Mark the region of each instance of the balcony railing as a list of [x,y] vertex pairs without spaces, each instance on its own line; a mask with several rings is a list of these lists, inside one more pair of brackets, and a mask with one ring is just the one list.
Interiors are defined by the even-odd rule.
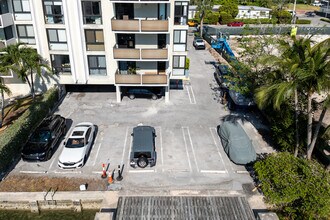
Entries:
[[162,74],[157,74],[157,72],[146,72],[143,74],[120,74],[120,71],[116,71],[118,72],[115,75],[115,83],[118,84],[123,84],[138,85],[142,85],[155,84],[159,85],[160,84],[167,85],[168,83],[168,75],[164,73]]
[[169,19],[165,20],[156,20],[136,19],[130,19],[126,20],[122,19],[117,19],[113,18],[111,21],[112,27],[112,31],[121,31],[142,32],[168,32],[169,30]]
[[7,27],[14,24],[13,18],[11,13],[8,13],[0,15],[0,27],[2,28]]
[[117,46],[115,46],[113,50],[114,55],[114,59],[134,59],[141,60],[145,59],[152,60],[167,60],[168,58],[168,49],[164,48],[165,49],[145,49],[123,48],[117,48]]

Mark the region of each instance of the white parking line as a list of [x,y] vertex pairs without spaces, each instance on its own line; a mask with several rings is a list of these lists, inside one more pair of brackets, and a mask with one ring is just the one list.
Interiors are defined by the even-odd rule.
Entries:
[[189,168],[190,170],[190,172],[192,172],[192,168],[189,155],[188,150],[187,142],[185,136],[184,128],[182,126],[182,130],[184,141],[185,147],[187,155]]
[[[132,141],[133,137],[131,135],[130,137],[130,141],[129,150],[132,149]],[[130,152],[128,152],[128,158],[127,159],[129,165],[130,162]],[[122,162],[122,164],[123,164],[123,163]]]
[[130,170],[127,172],[132,173],[153,173],[157,171],[155,170]]
[[227,170],[223,159],[218,145],[215,138],[214,133],[214,132],[217,133],[216,128],[212,127],[209,128],[209,129],[214,143],[216,147],[221,160],[223,165],[224,165],[225,170],[228,172]]
[[236,172],[235,170],[235,173],[240,174],[248,174],[250,172],[246,171],[241,171],[237,170]]
[[34,174],[44,174],[48,172],[46,171],[18,171],[21,173]]
[[121,162],[122,165],[124,161],[124,159],[125,151],[127,142],[127,138],[128,132],[129,127],[127,127],[125,135],[125,139],[124,144],[122,157]]
[[190,104],[196,104],[195,96],[193,91],[192,86],[189,86],[185,85],[184,87],[186,88],[188,95],[188,99],[189,97]]
[[201,173],[218,174],[224,174],[228,173],[227,170],[200,170]]
[[187,131],[190,143],[191,146],[194,159],[197,169],[197,171],[199,171],[199,167],[197,162],[196,155],[194,149],[193,144],[190,133],[189,127],[185,128],[187,129]]
[[54,171],[54,173],[59,174],[80,174],[83,172],[79,171]]
[[54,163],[56,159],[54,155],[55,155],[54,153],[53,157],[54,157],[48,169],[49,170],[50,170]]
[[101,143],[99,144],[97,152],[93,163],[93,166],[95,166],[97,159],[100,149],[102,142],[103,136],[101,139]]
[[100,171],[92,171],[92,173],[97,174],[102,174],[104,172]]

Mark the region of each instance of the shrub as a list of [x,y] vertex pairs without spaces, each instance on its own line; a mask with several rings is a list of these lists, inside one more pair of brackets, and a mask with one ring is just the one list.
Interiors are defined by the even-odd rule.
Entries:
[[291,23],[292,16],[289,11],[283,10],[277,10],[273,11],[273,17],[275,17],[276,18],[278,23],[283,24],[287,24]]
[[324,170],[321,166],[313,161],[309,161],[302,158],[297,158],[289,153],[276,153],[278,154],[273,154],[261,161],[256,162],[254,166],[258,178],[261,183],[261,188],[265,196],[267,202],[274,205],[280,212],[286,216],[286,219],[329,219],[330,215],[330,174]]
[[219,20],[219,13],[217,12],[210,12],[212,13],[207,13],[205,17],[205,23],[212,24],[217,24]]
[[226,24],[232,21],[232,16],[226,12],[220,12],[219,15],[219,23],[222,24]]
[[12,165],[12,163],[20,157],[21,151],[28,138],[30,134],[40,123],[43,119],[49,112],[49,110],[53,108],[55,104],[58,100],[58,89],[52,88],[47,91],[44,95],[42,101],[33,103],[28,109],[1,134],[0,145],[0,174],[5,173]]
[[324,21],[330,23],[330,19],[326,18],[322,18],[319,20]]
[[187,56],[185,66],[186,71],[187,70],[189,70],[190,64],[190,60]]
[[298,19],[297,21],[296,19],[296,24],[311,24],[311,20],[303,19]]
[[[270,24],[274,23],[274,20],[272,19],[263,18],[261,19],[234,19],[234,21],[240,21],[244,23],[245,24]],[[276,20],[275,21],[276,23]]]

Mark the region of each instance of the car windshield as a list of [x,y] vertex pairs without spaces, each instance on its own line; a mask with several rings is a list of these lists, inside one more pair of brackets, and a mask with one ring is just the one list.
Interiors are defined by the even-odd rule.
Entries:
[[67,148],[79,148],[84,146],[84,138],[69,138],[66,145]]
[[197,39],[196,42],[201,43],[203,43],[203,40],[201,39]]
[[38,130],[40,131],[36,131],[31,137],[29,142],[36,143],[44,143],[49,141],[47,140],[50,140],[51,135],[50,131],[42,130]]

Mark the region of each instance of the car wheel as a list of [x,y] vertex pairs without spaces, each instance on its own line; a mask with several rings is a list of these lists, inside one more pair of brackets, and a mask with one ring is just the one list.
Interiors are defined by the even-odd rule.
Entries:
[[137,163],[140,168],[144,168],[148,165],[148,161],[147,158],[146,158],[143,156],[142,156],[138,159]]
[[62,135],[65,135],[66,133],[66,127],[65,125],[62,129]]
[[229,110],[234,110],[235,109],[235,105],[232,100],[228,100],[228,105],[227,103],[228,107]]
[[46,159],[47,160],[51,159],[52,155],[52,149],[51,149],[47,152]]
[[131,100],[134,99],[135,99],[135,95],[134,94],[130,94],[129,97]]
[[157,95],[153,94],[152,97],[153,100],[157,100],[158,96],[157,98]]

